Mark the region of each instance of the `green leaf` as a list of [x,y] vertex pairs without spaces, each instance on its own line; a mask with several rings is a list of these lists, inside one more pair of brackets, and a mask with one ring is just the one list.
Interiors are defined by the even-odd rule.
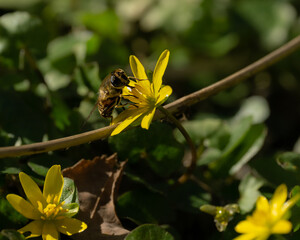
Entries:
[[238,172],[241,168],[244,165],[257,154],[262,147],[264,143],[267,133],[266,127],[262,124],[257,124],[259,125],[253,125],[250,129],[245,139],[242,143],[238,150],[234,152],[235,155],[238,160],[236,162],[231,168],[230,170],[230,174],[234,174]]
[[262,124],[257,124],[249,127],[249,122],[245,123],[240,126],[239,131],[233,133],[233,140],[229,144],[231,148],[226,148],[225,154],[223,153],[222,157],[217,161],[213,162],[212,168],[215,173],[220,176],[223,176],[229,173],[232,175],[236,173],[240,170],[242,166],[246,164],[249,160],[253,158],[262,147],[266,136],[266,127]]
[[222,154],[221,150],[213,148],[208,148],[202,153],[200,157],[197,161],[197,166],[206,165],[207,165],[214,162],[219,160],[221,158]]
[[[293,23],[297,16],[296,11],[290,3],[285,1],[263,0],[265,1],[255,0],[247,0],[245,1],[241,1],[236,4],[236,8],[240,15],[247,20],[252,27],[260,34],[261,42],[267,49],[271,49],[280,45],[287,41],[289,29],[291,28]],[[261,11],[261,9],[268,9],[268,11]]]
[[242,102],[242,104],[239,110],[235,116],[234,119],[236,121],[243,118],[251,116],[253,121],[251,122],[256,123],[261,123],[265,121],[268,117],[270,113],[270,109],[269,108],[268,103],[265,99],[265,98],[258,96],[253,96],[249,98],[248,98]]
[[79,85],[80,86],[84,86],[90,89],[95,92],[99,92],[98,91],[101,81],[99,77],[99,67],[97,63],[95,62],[91,63],[87,63],[79,66],[75,69],[75,73],[74,76],[75,80]]
[[286,170],[295,172],[299,172],[300,164],[300,155],[299,153],[291,152],[286,152],[279,155],[276,160],[279,166]]
[[[299,194],[300,194],[300,186],[298,185],[296,185],[296,187],[295,185],[291,191],[291,196],[293,197]],[[300,206],[300,202],[299,200],[296,204],[299,208]]]
[[167,177],[171,174],[179,169],[182,165],[181,163],[184,152],[184,146],[174,139],[172,127],[166,124],[158,123],[151,123],[150,129],[146,130],[139,128],[132,129],[110,138],[109,141],[111,147],[112,145],[113,150],[117,152],[121,159],[128,159],[130,164],[134,164],[143,158],[142,161],[146,161],[150,168],[157,174],[162,177]]
[[78,194],[77,189],[73,180],[69,178],[64,177],[64,184],[62,193],[60,201],[62,202],[63,201],[66,203],[64,204],[75,203],[79,203],[78,198]]
[[20,233],[16,230],[4,229],[0,232],[0,235],[4,236],[9,240],[25,240],[25,237]]
[[64,203],[63,208],[68,210],[67,212],[63,214],[65,216],[70,218],[71,217],[72,217],[78,213],[79,209],[79,204],[74,202],[74,203],[65,204]]
[[264,181],[260,179],[254,177],[249,174],[245,177],[244,177],[239,186],[240,198],[238,202],[242,214],[244,214],[250,212],[253,208],[257,199],[261,194],[259,191],[259,188],[264,185]]
[[27,164],[32,171],[37,174],[43,177],[45,177],[50,167],[54,165],[54,164],[58,164],[61,165],[62,169],[67,166],[69,166],[74,163],[71,160],[64,158],[60,156],[56,153],[51,153],[53,154],[43,154],[32,156],[29,160]]
[[1,214],[0,220],[0,224],[1,228],[15,228],[17,225],[17,228],[24,226],[28,220],[22,215],[14,209],[6,199],[4,196],[0,195],[0,216]]
[[86,31],[78,31],[80,32],[73,33],[60,37],[56,38],[49,43],[47,50],[48,54],[48,58],[53,66],[61,72],[64,73],[71,74],[76,64],[81,64],[85,61],[86,55],[86,50],[87,42],[92,38],[92,34]]
[[245,137],[251,126],[252,122],[252,117],[248,117],[248,116],[238,121],[233,122],[231,126],[231,135],[228,143],[226,147],[223,152],[223,157],[225,157],[229,155],[242,141]]
[[[203,142],[203,140],[211,136],[216,133],[216,132],[221,126],[222,122],[220,119],[214,118],[204,118],[202,119],[183,122],[183,126],[187,132],[188,132],[194,143],[194,144],[199,145]],[[185,139],[177,128],[174,131],[174,135],[177,140],[182,143],[184,143]]]
[[51,117],[52,117],[57,128],[61,129],[59,130],[64,130],[65,128],[71,124],[70,121],[69,117],[71,112],[70,110],[63,100],[62,100],[58,94],[52,94],[51,98],[52,108]]
[[113,39],[118,39],[120,35],[119,30],[119,21],[118,17],[114,11],[112,11],[108,10],[100,13],[86,13],[82,15],[81,19],[84,25],[88,28],[96,32],[101,36],[101,35]]
[[0,162],[0,173],[7,174],[17,174],[23,170],[24,168],[24,164],[21,164],[18,158],[9,158],[7,159],[2,159]]
[[169,233],[162,228],[156,225],[152,224],[147,224],[139,226],[135,229],[130,233],[129,233],[125,239],[126,240],[174,240],[174,237]]
[[125,217],[130,219],[138,224],[147,223],[154,223],[156,224],[161,223],[165,223],[174,220],[175,217],[174,212],[169,203],[161,194],[151,192],[147,190],[135,190],[124,193],[120,196],[117,202],[117,211],[119,217]]
[[48,172],[50,165],[50,163],[48,167],[47,167],[43,165],[41,165],[40,161],[36,161],[32,160],[28,162],[28,166],[30,167],[32,171],[40,175],[41,176],[46,176],[47,172]]
[[16,11],[18,12],[8,13],[0,17],[0,26],[6,30],[10,35],[20,35],[25,34],[32,30],[41,25],[41,21],[37,18],[32,16],[27,12],[21,12]]
[[157,174],[162,177],[166,177],[170,176],[170,175],[181,167],[181,160],[183,156],[182,148],[178,148],[178,144],[171,145],[173,144],[171,143],[166,144],[160,143],[160,144],[150,151],[149,154],[146,159],[148,164],[153,171]]

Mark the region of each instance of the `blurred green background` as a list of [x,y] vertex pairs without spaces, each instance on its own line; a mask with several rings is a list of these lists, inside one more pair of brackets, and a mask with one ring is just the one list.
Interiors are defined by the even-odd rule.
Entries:
[[[13,145],[18,139],[20,144],[40,141],[78,133],[80,124],[85,119],[96,100],[96,94],[101,80],[111,71],[117,67],[125,68],[129,74],[128,58],[131,53],[138,56],[147,69],[153,70],[155,62],[162,50],[167,49],[171,50],[171,58],[165,77],[165,82],[174,88],[173,99],[178,98],[208,85],[236,71],[278,47],[300,32],[300,27],[297,1],[275,0],[251,0],[233,1],[227,0],[153,1],[126,0],[122,1],[76,0],[54,0],[50,1],[28,0],[1,0],[0,39],[0,80],[1,92],[0,107],[1,145]],[[299,90],[298,71],[299,52],[254,77],[254,79],[222,93],[191,109],[190,114],[201,111],[227,116],[235,112],[243,98],[253,95],[264,96],[270,104],[273,117],[270,121],[271,133],[276,129],[275,140],[287,146],[296,140],[299,127],[299,109],[292,106],[297,106]],[[99,122],[93,128],[106,125],[95,112],[89,123]]]
[[[164,76],[165,84],[171,85],[174,90],[169,102],[209,85],[233,73],[265,55],[280,46],[300,33],[300,2],[296,0],[123,0],[0,0],[0,146],[20,145],[68,136],[108,125],[110,121],[102,119],[96,110],[84,127],[80,128],[97,101],[97,92],[102,79],[115,68],[123,68],[130,75],[128,59],[131,54],[136,55],[147,69],[153,70],[160,53],[165,49],[171,50],[170,61]],[[300,50],[243,83],[238,85],[189,108],[185,113],[186,119],[193,119],[206,114],[219,119],[226,120],[241,112],[240,108],[249,102],[249,97],[260,96],[251,101],[251,112],[257,112],[266,124],[268,133],[262,152],[265,157],[283,150],[300,152],[299,134],[300,130],[300,66]],[[111,154],[116,150],[120,152],[122,160],[129,156],[135,161],[140,152],[134,148],[136,134],[130,136],[133,142],[127,142],[126,137],[108,141],[102,140],[65,150],[21,158],[0,160],[1,173],[16,173],[20,171],[35,172],[35,167],[46,168],[56,162],[67,167],[82,158],[92,158],[96,155]],[[169,141],[170,153],[179,143],[162,138],[158,142]],[[149,131],[150,137],[161,131],[155,124]],[[175,153],[179,157],[174,168],[178,167],[183,153],[182,149]],[[1,175],[1,183],[9,182],[6,175]],[[158,147],[150,146],[153,152],[160,152]],[[161,177],[166,173],[157,169],[156,173]],[[132,149],[130,154],[121,154],[127,149]],[[141,139],[143,143],[147,144],[147,139]],[[172,133],[167,127],[166,133]]]
[[[297,1],[277,0],[235,0],[191,0],[187,1],[171,0],[160,1],[148,0],[143,1],[133,0],[114,1],[84,0],[54,0],[50,1],[30,0],[0,0],[0,11],[0,108],[1,146],[30,143],[69,135],[80,132],[80,124],[88,115],[97,98],[97,91],[101,81],[109,72],[118,67],[124,68],[129,74],[128,58],[131,53],[138,56],[147,69],[153,70],[157,58],[164,49],[169,49],[171,53],[170,61],[165,77],[165,82],[173,87],[174,93],[170,100],[178,98],[215,82],[247,65],[283,44],[300,33],[299,10],[300,5]],[[254,95],[264,96],[270,104],[272,116],[269,120],[269,128],[276,146],[291,147],[298,137],[299,129],[299,80],[299,51],[248,81],[220,94],[192,108],[186,113],[191,115],[203,111],[226,117],[236,112],[244,98]],[[84,130],[106,125],[108,121],[104,121],[95,112]]]

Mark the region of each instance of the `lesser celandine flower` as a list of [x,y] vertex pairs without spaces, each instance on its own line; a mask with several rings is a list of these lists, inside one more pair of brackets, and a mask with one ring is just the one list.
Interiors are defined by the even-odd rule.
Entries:
[[269,202],[265,197],[261,196],[257,199],[256,208],[252,215],[247,217],[246,220],[239,222],[235,228],[237,232],[243,234],[233,240],[266,240],[272,234],[285,234],[289,233],[292,229],[292,224],[287,219],[289,218],[289,214],[288,210],[300,199],[300,195],[297,195],[286,202],[287,196],[287,189],[286,185],[282,184],[276,189],[274,194],[272,198]]
[[168,63],[170,52],[166,49],[160,56],[157,63],[155,68],[153,74],[152,82],[149,81],[143,66],[140,62],[135,56],[131,55],[129,60],[130,62],[131,69],[135,78],[137,79],[136,83],[133,83],[134,87],[132,88],[128,87],[124,87],[122,95],[124,99],[127,99],[134,104],[120,114],[113,120],[112,125],[122,121],[114,130],[111,135],[115,135],[119,133],[132,123],[136,121],[141,121],[141,128],[148,129],[154,115],[156,108],[165,102],[167,98],[171,95],[173,89],[169,86],[162,86],[162,78]]
[[19,174],[19,178],[25,193],[28,199],[28,201],[18,195],[12,194],[8,194],[6,198],[12,206],[26,218],[34,220],[24,227],[18,230],[21,233],[29,232],[31,233],[27,238],[42,236],[43,240],[55,240],[59,239],[59,232],[68,235],[70,235],[84,231],[88,227],[85,223],[79,220],[70,217],[78,213],[78,205],[75,211],[69,207],[73,204],[64,204],[64,202],[60,202],[64,181],[61,171],[61,167],[58,165],[54,165],[49,170],[46,176],[43,192],[43,194],[37,184],[26,174],[22,172]]

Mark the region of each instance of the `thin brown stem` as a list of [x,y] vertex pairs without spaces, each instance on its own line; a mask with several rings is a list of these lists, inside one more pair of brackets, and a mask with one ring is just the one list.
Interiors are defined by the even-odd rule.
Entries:
[[[223,90],[235,85],[236,85],[244,80],[249,78],[277,62],[286,57],[300,48],[300,36],[296,37],[279,48],[244,68],[221,80],[209,86],[185,96],[180,98],[164,107],[172,114],[176,112],[182,112],[188,107],[205,99],[222,91]],[[156,117],[161,118],[161,114]]]
[[191,156],[192,156],[190,165],[188,166],[186,171],[178,180],[179,183],[183,183],[188,180],[189,176],[191,175],[193,171],[196,166],[197,156],[197,151],[195,146],[191,138],[185,129],[179,121],[162,106],[159,106],[158,109],[170,120],[171,120],[182,134],[186,140],[186,141],[189,146],[191,152]]
[[[172,114],[179,112],[183,112],[186,108],[228,88],[239,83],[263,70],[294,52],[300,47],[300,35],[279,48],[262,58],[237,72],[227,77],[220,81],[200,90],[185,96],[165,106],[166,109]],[[0,148],[0,158],[18,156],[28,155],[62,149],[101,139],[108,137],[116,126],[116,125],[95,130],[59,139],[52,140],[45,142],[30,144],[21,146],[3,147]],[[158,119],[163,117],[162,113],[158,111],[154,119]]]

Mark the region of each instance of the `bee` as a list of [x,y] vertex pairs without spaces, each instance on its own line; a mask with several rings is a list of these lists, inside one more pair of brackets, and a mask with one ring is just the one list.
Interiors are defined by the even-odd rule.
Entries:
[[136,82],[136,78],[127,76],[124,70],[120,69],[116,69],[106,76],[104,80],[101,83],[98,93],[98,98],[96,103],[89,115],[86,119],[81,126],[81,130],[90,117],[96,108],[98,107],[98,110],[101,116],[105,118],[112,118],[112,113],[115,107],[119,106],[122,96],[122,89],[126,86],[131,88],[135,88],[133,86],[129,86],[130,80]]
[[115,107],[120,103],[121,99],[122,89],[126,86],[130,87],[129,84],[131,78],[127,76],[123,69],[117,69],[113,71],[107,76],[105,78],[102,82],[99,89],[99,94],[97,104],[100,115],[105,118],[112,118],[112,113]]

